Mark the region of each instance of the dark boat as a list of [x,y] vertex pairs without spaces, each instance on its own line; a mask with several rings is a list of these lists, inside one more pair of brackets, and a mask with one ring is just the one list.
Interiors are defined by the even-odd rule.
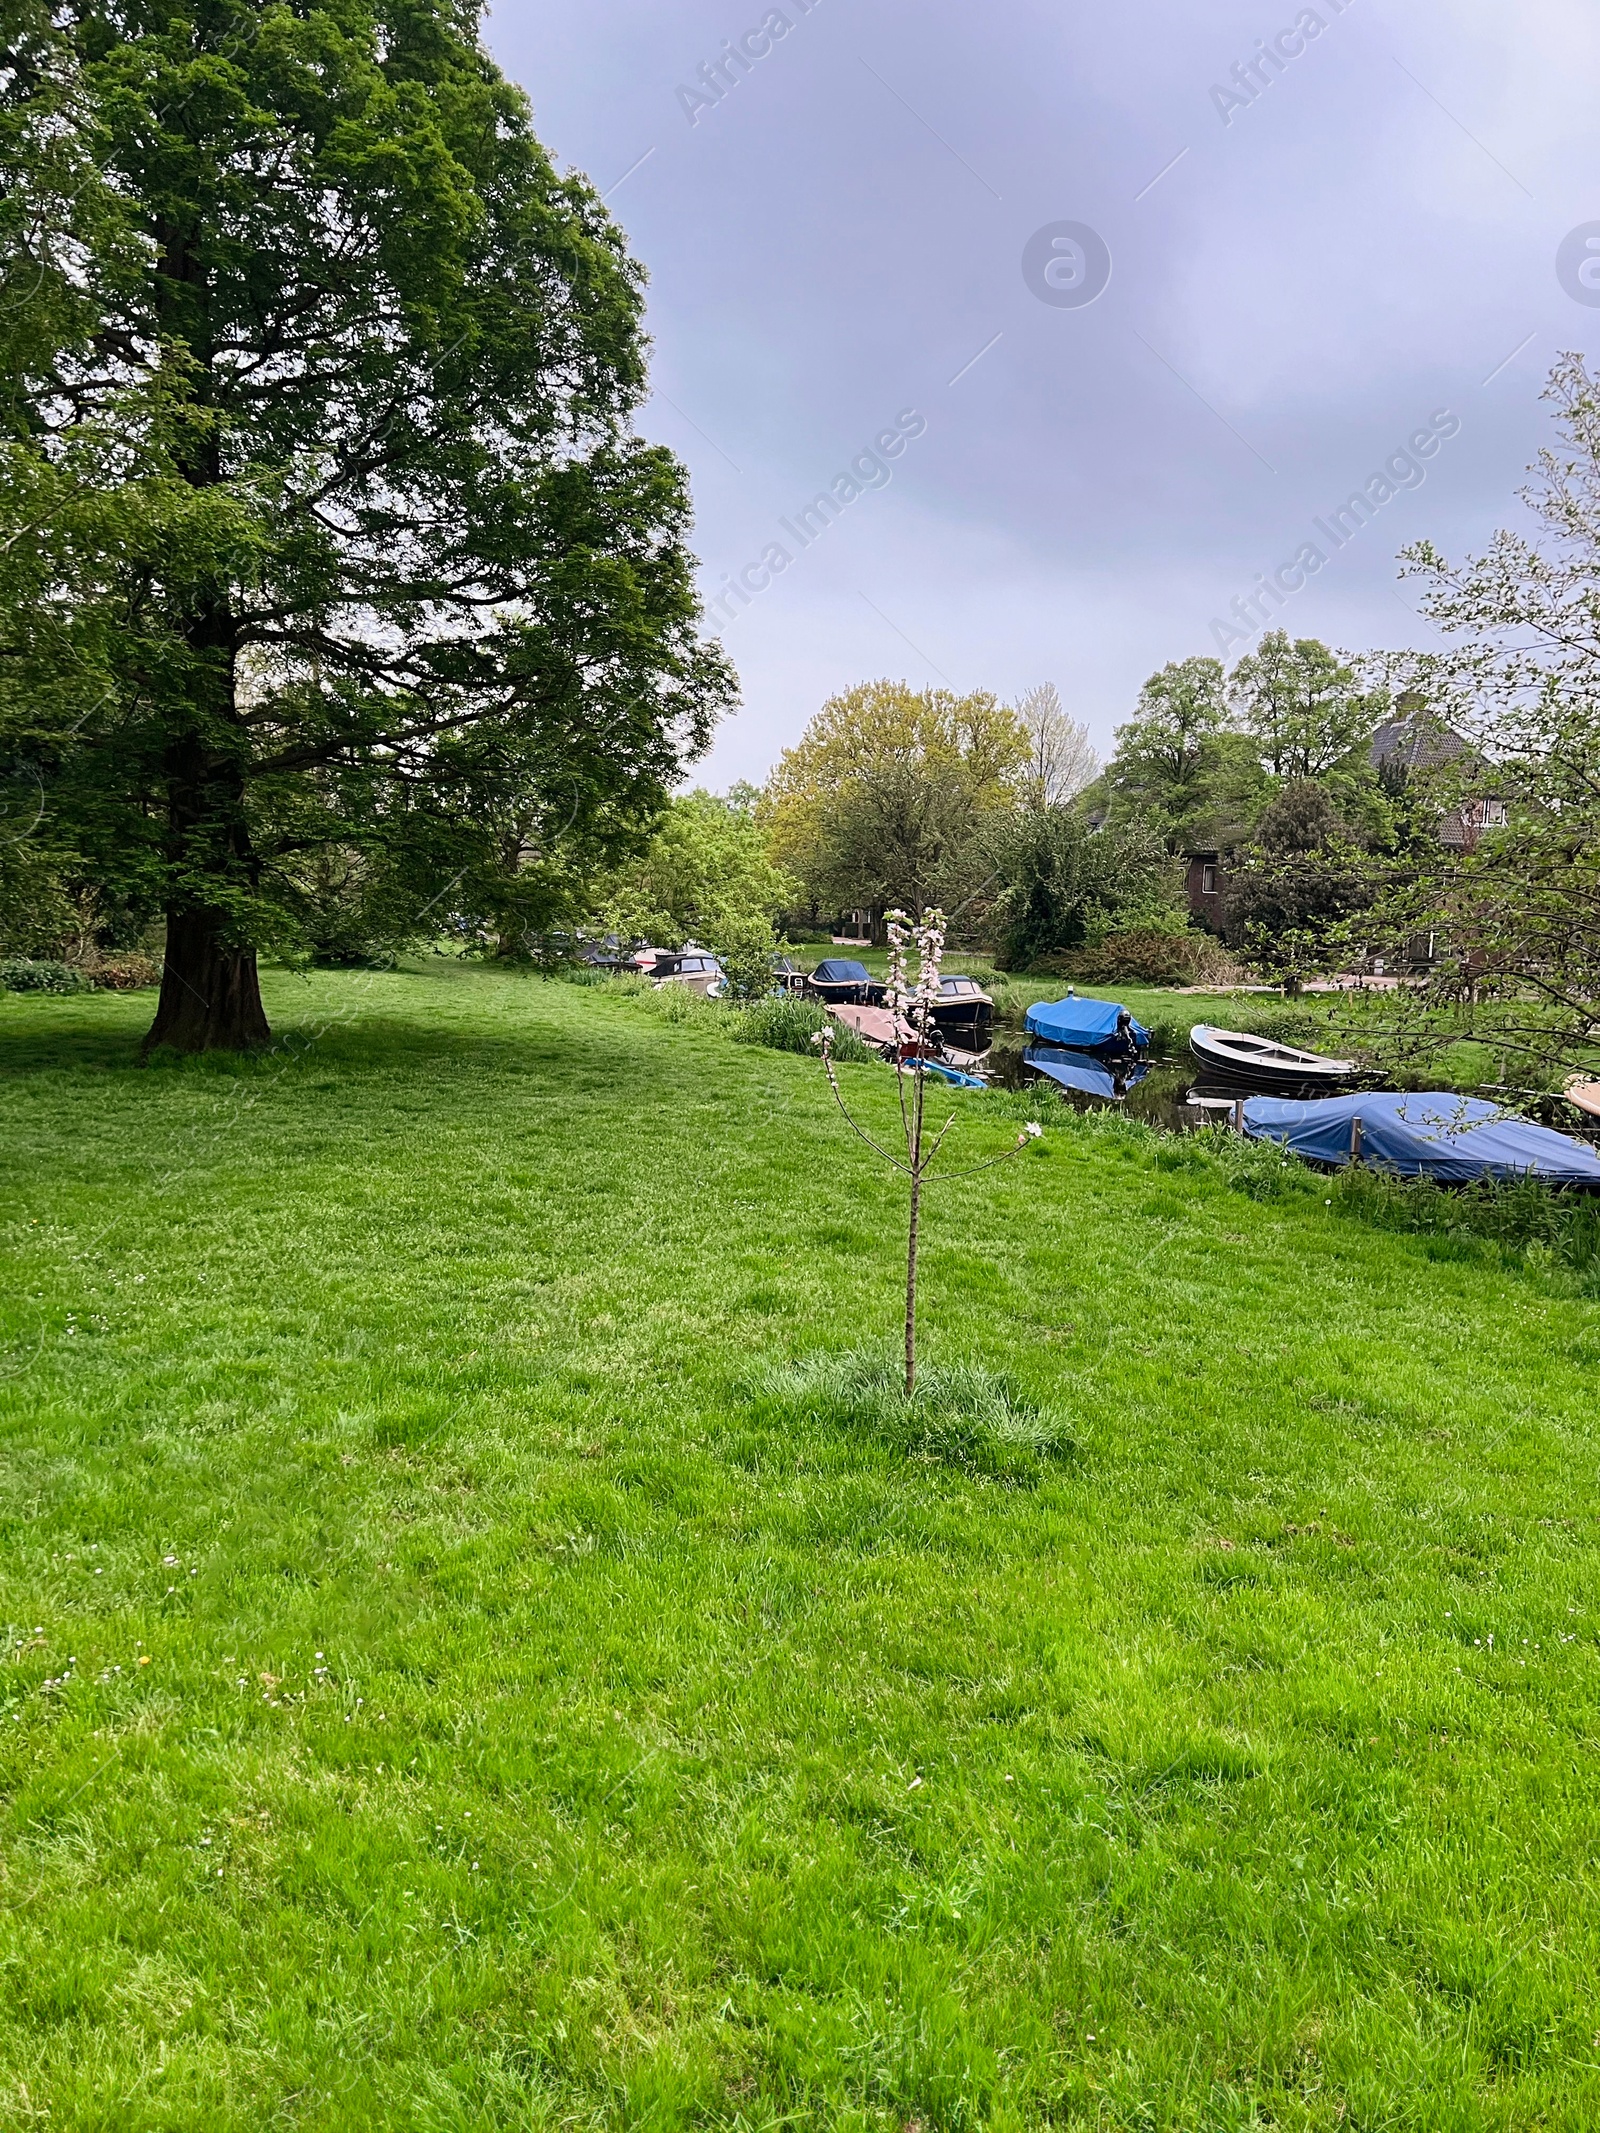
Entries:
[[884,988],[859,961],[841,958],[829,958],[820,962],[805,983],[806,993],[830,1005],[880,1005]]
[[1190,1051],[1207,1075],[1228,1083],[1265,1090],[1339,1091],[1358,1076],[1359,1070],[1354,1062],[1321,1055],[1259,1036],[1226,1031],[1203,1023],[1190,1029]]
[[1071,994],[1054,1003],[1038,1003],[1027,1012],[1026,1027],[1028,1034],[1045,1042],[1103,1058],[1143,1056],[1149,1049],[1150,1034],[1121,1004]]
[[994,1005],[990,996],[970,977],[957,975],[941,977],[939,995],[931,1010],[931,1022],[945,1040],[967,1052],[981,1053],[987,1050],[992,1040]]

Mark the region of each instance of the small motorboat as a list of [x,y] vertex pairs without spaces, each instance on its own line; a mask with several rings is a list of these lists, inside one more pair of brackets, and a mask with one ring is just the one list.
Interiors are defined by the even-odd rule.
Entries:
[[1531,1177],[1555,1186],[1600,1188],[1600,1154],[1588,1144],[1536,1124],[1493,1103],[1451,1091],[1355,1094],[1301,1102],[1257,1096],[1243,1104],[1243,1127],[1248,1137],[1275,1140],[1306,1160],[1332,1169],[1355,1162],[1399,1176],[1424,1177],[1452,1184]]
[[1190,1050],[1198,1064],[1209,1074],[1223,1081],[1264,1089],[1338,1090],[1357,1076],[1359,1070],[1354,1062],[1325,1056],[1255,1035],[1232,1032],[1202,1024],[1190,1029]]
[[705,997],[718,997],[725,984],[725,974],[719,960],[707,951],[692,947],[680,952],[656,951],[649,967],[643,973],[656,988],[669,984],[680,985]]
[[1572,1076],[1563,1086],[1562,1093],[1566,1100],[1589,1116],[1600,1120],[1600,1081],[1582,1076]]
[[881,1005],[883,988],[860,961],[842,958],[829,958],[821,961],[805,982],[805,992],[829,1005]]
[[866,1043],[885,1053],[897,1053],[914,1042],[914,1034],[909,1023],[882,1007],[850,1003],[830,1003],[828,1010],[830,1017],[842,1026],[850,1029]]
[[1070,994],[1055,1003],[1039,1003],[1028,1010],[1025,1023],[1028,1034],[1047,1043],[1106,1058],[1142,1056],[1149,1050],[1150,1034],[1121,1004]]
[[994,1005],[992,998],[970,976],[954,975],[941,978],[938,998],[931,1008],[931,1020],[942,1036],[969,1052],[980,1053],[987,1050],[992,1040]]

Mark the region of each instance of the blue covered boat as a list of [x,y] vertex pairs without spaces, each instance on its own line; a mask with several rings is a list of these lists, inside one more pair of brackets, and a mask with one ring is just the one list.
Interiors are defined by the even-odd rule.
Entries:
[[1024,1064],[1050,1079],[1061,1087],[1107,1101],[1119,1101],[1148,1071],[1147,1062],[1138,1059],[1106,1060],[1082,1053],[1032,1045],[1023,1052]]
[[1335,1166],[1355,1160],[1396,1175],[1456,1183],[1529,1176],[1552,1185],[1600,1187],[1600,1153],[1578,1140],[1530,1122],[1490,1102],[1449,1092],[1391,1093],[1356,1094],[1303,1102],[1256,1096],[1243,1105],[1243,1124],[1250,1137],[1276,1140],[1310,1161]]
[[1038,1003],[1027,1011],[1026,1028],[1029,1034],[1043,1041],[1102,1056],[1143,1054],[1148,1048],[1151,1034],[1120,1004],[1070,994],[1054,1003]]

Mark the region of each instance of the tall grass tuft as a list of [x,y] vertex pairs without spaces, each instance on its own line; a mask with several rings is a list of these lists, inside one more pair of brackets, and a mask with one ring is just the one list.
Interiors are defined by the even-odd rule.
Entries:
[[1014,1482],[1036,1480],[1051,1461],[1071,1456],[1077,1448],[1066,1419],[1023,1396],[1005,1377],[975,1363],[924,1364],[909,1398],[898,1359],[872,1349],[814,1356],[792,1364],[763,1366],[749,1381],[753,1403],[799,1426],[820,1426],[870,1437],[913,1459],[952,1466]]
[[[738,1016],[729,1030],[735,1041],[810,1056],[814,1053],[813,1037],[829,1026],[829,1018],[821,1002],[792,994],[778,994],[752,1002]],[[839,1061],[860,1062],[877,1057],[849,1028],[834,1024],[834,1058]]]

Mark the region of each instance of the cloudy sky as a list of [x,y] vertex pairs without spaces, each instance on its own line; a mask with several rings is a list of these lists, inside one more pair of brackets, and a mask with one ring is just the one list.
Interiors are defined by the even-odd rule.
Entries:
[[[1539,391],[1559,349],[1600,354],[1600,265],[1586,271],[1588,222],[1600,263],[1600,10],[1589,0],[1125,0],[1116,8],[1045,0],[779,0],[784,35],[758,0],[501,0],[488,40],[532,98],[545,143],[599,186],[649,273],[654,392],[641,422],[690,466],[706,598],[732,579],[763,587],[720,626],[745,692],[700,776],[759,779],[831,691],[881,675],[1010,695],[1050,679],[1104,748],[1153,667],[1194,652],[1246,649],[1256,588],[1310,543],[1327,556],[1278,609],[1289,629],[1351,647],[1429,642],[1394,554],[1423,534],[1459,553],[1516,516],[1515,494],[1549,426]],[[896,424],[912,434],[806,546],[792,533],[799,512]],[[1318,530],[1358,487],[1381,499],[1340,547]],[[775,544],[792,560],[769,580],[760,558]]]

